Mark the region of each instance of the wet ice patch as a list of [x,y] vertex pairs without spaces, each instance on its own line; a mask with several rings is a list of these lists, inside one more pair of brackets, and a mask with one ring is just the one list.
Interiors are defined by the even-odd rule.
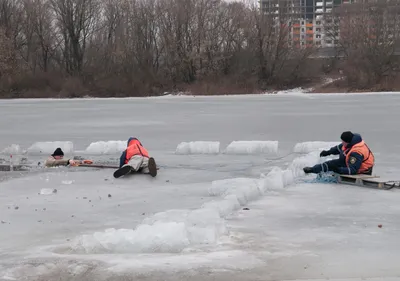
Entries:
[[182,142],[177,146],[175,154],[218,154],[220,150],[220,142],[208,141],[194,141],[192,142]]
[[110,141],[103,141],[93,142],[85,149],[85,153],[95,155],[115,154],[119,154],[126,149],[127,143],[127,141],[112,140]]
[[278,146],[279,142],[277,141],[232,141],[227,147],[224,152],[224,153],[229,154],[277,154],[278,150]]
[[339,144],[339,142],[338,141],[334,142],[314,141],[311,141],[307,142],[297,143],[294,148],[293,151],[297,153],[309,153],[315,151],[325,150],[329,150],[330,148]]
[[64,154],[72,154],[74,151],[74,147],[72,142],[68,141],[55,141],[53,142],[37,142],[31,145],[26,151],[30,154],[45,154],[50,155],[59,147],[63,150]]

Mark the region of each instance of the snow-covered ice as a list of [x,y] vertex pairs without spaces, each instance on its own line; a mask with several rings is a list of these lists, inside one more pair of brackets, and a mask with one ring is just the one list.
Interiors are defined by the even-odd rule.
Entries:
[[183,142],[179,143],[176,149],[176,154],[218,154],[220,150],[220,142],[216,141],[192,141],[190,142]]
[[[0,147],[6,163],[11,152],[18,147],[17,155],[33,147],[26,157],[33,163],[43,160],[64,142],[54,143],[53,139],[68,140],[65,152],[75,156],[83,154],[96,162],[116,163],[130,136],[138,137],[161,167],[156,179],[142,174],[116,179],[112,177],[113,170],[81,167],[38,168],[28,172],[0,172],[0,280],[110,280],[217,280],[282,280],[387,281],[400,280],[398,234],[400,227],[399,190],[382,191],[342,185],[311,183],[316,176],[305,176],[302,168],[331,158],[318,156],[321,151],[339,143],[342,131],[352,130],[360,133],[376,156],[377,165],[373,172],[385,179],[398,180],[400,174],[398,137],[400,130],[396,123],[400,116],[397,105],[400,101],[400,94],[314,95],[302,94],[219,97],[169,97],[141,99],[25,100],[0,100],[0,111],[7,118],[0,118]],[[128,111],[135,111],[139,117],[122,123]],[[178,153],[177,144],[198,143]],[[53,114],[46,108],[57,108],[58,114]],[[214,145],[204,145],[207,139]]]
[[21,154],[22,152],[20,145],[16,144],[12,144],[8,146],[2,150],[1,150],[0,154],[10,155],[11,153],[11,155],[16,154]]
[[116,154],[118,154],[122,153],[122,151],[126,149],[127,144],[127,140],[125,141],[103,141],[93,142],[85,149],[85,153],[93,155]]
[[70,154],[74,152],[74,146],[72,142],[70,141],[49,141],[47,142],[36,142],[29,147],[27,149],[28,154],[41,154],[50,155],[54,152],[56,148],[60,147],[63,150],[64,154]]
[[262,153],[271,154],[276,154],[278,151],[278,146],[279,142],[277,141],[232,141],[227,147],[224,152],[228,154],[258,154]]
[[295,146],[293,151],[299,153],[307,153],[319,150],[329,150],[331,147],[339,145],[341,141],[339,140],[340,141],[333,142],[313,141],[298,143]]

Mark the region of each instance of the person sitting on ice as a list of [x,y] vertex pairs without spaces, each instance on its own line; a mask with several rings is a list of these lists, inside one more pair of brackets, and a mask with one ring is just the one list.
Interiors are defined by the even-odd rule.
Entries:
[[45,162],[45,166],[48,167],[62,166],[66,166],[70,165],[73,166],[77,165],[77,162],[75,160],[71,159],[63,159],[64,155],[64,153],[61,148],[57,148],[54,152]]
[[347,131],[342,133],[341,137],[342,143],[329,149],[331,150],[325,151],[325,150],[320,153],[320,157],[332,155],[339,155],[339,159],[327,161],[321,164],[318,164],[312,167],[306,167],[303,169],[305,173],[313,173],[318,174],[318,173],[331,171],[340,174],[354,175],[359,174],[364,174],[371,175],[374,164],[374,155],[366,144],[362,139],[361,135]]
[[119,169],[114,173],[114,177],[118,178],[124,175],[128,174],[132,172],[140,172],[144,173],[149,174],[154,178],[157,174],[157,170],[156,163],[153,157],[150,157],[148,152],[137,138],[129,137],[127,144],[127,148],[123,152],[120,157],[120,162]]

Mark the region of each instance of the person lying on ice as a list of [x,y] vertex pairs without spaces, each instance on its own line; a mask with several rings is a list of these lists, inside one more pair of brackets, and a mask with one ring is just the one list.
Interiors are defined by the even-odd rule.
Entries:
[[331,171],[340,174],[354,175],[359,174],[364,174],[371,175],[374,164],[374,155],[362,139],[361,134],[353,134],[350,130],[342,133],[341,137],[342,143],[329,149],[331,150],[325,151],[325,150],[320,153],[320,157],[332,155],[339,155],[339,159],[327,161],[321,164],[318,164],[312,167],[306,167],[303,169],[305,173],[317,173]]
[[150,157],[148,152],[142,145],[140,141],[136,138],[130,137],[127,143],[127,147],[121,155],[119,169],[114,173],[114,177],[118,178],[124,175],[128,174],[132,172],[138,172],[147,173],[154,177],[157,175],[157,169],[156,164],[154,158]]
[[45,165],[46,167],[65,166],[71,165],[72,166],[76,166],[77,164],[77,162],[75,160],[71,159],[63,159],[64,155],[64,154],[61,148],[57,148],[51,156],[45,161]]

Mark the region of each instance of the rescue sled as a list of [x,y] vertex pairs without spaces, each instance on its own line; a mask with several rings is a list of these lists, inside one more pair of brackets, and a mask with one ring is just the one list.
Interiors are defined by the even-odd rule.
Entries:
[[372,188],[376,189],[389,190],[393,188],[400,188],[400,181],[386,181],[378,179],[381,177],[374,175],[347,175],[335,174],[338,183],[358,186]]

